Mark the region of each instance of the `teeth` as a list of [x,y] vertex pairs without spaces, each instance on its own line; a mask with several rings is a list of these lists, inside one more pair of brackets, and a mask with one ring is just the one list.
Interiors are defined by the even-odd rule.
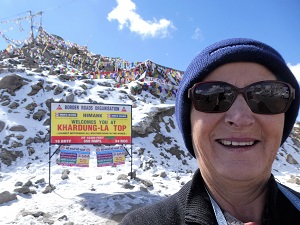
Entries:
[[254,144],[254,141],[244,142],[229,141],[225,140],[221,140],[221,143],[224,145],[228,146],[232,145],[233,146],[250,146]]

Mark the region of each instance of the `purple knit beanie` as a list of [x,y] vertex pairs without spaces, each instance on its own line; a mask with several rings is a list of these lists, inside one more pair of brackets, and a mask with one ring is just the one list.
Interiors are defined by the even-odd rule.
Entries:
[[218,42],[206,48],[195,57],[187,68],[180,83],[176,99],[175,109],[177,124],[182,134],[185,145],[188,151],[195,157],[192,143],[190,119],[191,101],[188,97],[188,89],[192,87],[194,83],[201,82],[210,72],[224,64],[232,62],[252,62],[260,64],[267,68],[276,76],[278,80],[289,83],[295,90],[295,98],[292,102],[288,110],[285,114],[285,122],[281,144],[283,144],[292,130],[298,115],[299,105],[299,85],[295,77],[280,54],[273,48],[261,42],[255,40],[244,38],[234,38]]

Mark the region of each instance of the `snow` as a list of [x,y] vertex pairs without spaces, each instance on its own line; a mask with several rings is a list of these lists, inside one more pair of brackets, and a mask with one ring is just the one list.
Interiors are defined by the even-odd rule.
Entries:
[[[150,134],[146,137],[137,137],[133,138],[132,152],[133,168],[138,178],[151,181],[154,186],[147,187],[138,180],[126,176],[128,180],[117,180],[120,174],[128,175],[131,170],[130,156],[126,156],[126,164],[113,167],[96,167],[96,154],[94,150],[91,151],[90,166],[86,168],[61,166],[56,163],[59,155],[55,153],[51,159],[50,182],[56,189],[47,194],[42,193],[49,184],[49,143],[33,143],[32,147],[36,150],[33,155],[28,155],[25,145],[18,148],[24,152],[24,156],[18,159],[9,166],[1,164],[0,177],[0,193],[5,191],[14,192],[16,182],[23,182],[32,181],[33,185],[29,188],[35,190],[37,194],[17,194],[17,199],[0,205],[0,224],[53,224],[57,225],[68,224],[117,224],[124,215],[131,210],[157,201],[178,191],[184,183],[190,180],[197,166],[195,159],[189,157],[183,158],[186,162],[163,150],[175,144],[184,151],[184,146],[181,135],[177,129],[167,131],[162,120],[161,135],[175,138],[170,145],[165,143],[156,148],[153,144],[155,133]],[[19,109],[11,110],[7,107],[0,107],[0,120],[5,121],[8,126],[23,124],[28,130],[23,133],[25,140],[40,131],[46,134],[48,126],[41,126],[42,122],[24,117],[28,111],[24,109],[24,105],[34,102],[38,105],[37,109],[46,109],[45,100],[52,98],[56,101],[64,98],[69,89],[82,91],[83,80],[62,82],[56,76],[27,72],[16,74],[31,80],[31,84],[36,83],[42,78],[46,83],[52,82],[66,88],[64,92],[58,95],[53,95],[53,91],[48,92],[42,91],[33,96],[26,96],[31,90],[30,85],[26,85],[16,92],[16,96],[9,97],[20,104]],[[290,137],[284,145],[284,149],[280,149],[277,158],[274,163],[273,173],[279,181],[300,192],[300,185],[288,181],[293,176],[299,176],[300,165],[287,163],[285,159],[287,154],[291,154],[300,163],[299,147],[295,146]],[[111,88],[96,84],[100,82],[114,82],[110,80],[94,79],[94,84],[87,84],[89,94],[75,97],[75,102],[87,103],[93,101],[110,104],[132,104],[131,100],[123,97],[121,90],[128,92],[129,90],[123,87],[119,88]],[[144,91],[139,95],[134,97],[138,100],[132,112],[133,126],[139,126],[140,122],[146,120],[149,112],[154,111],[159,107],[167,107],[174,106],[174,99],[168,99],[162,104],[158,98],[153,97],[150,93]],[[62,172],[66,169],[70,171],[68,179],[62,180]],[[5,129],[0,134],[1,141],[11,132]],[[100,92],[108,93],[108,98],[102,99],[98,98]],[[133,189],[124,189],[125,184],[132,185]],[[58,146],[50,146],[52,154]],[[168,121],[171,117],[163,117],[164,122]],[[1,78],[11,73],[1,73]],[[45,182],[34,184],[43,178]],[[140,149],[145,149],[143,154],[138,153]],[[166,177],[161,176],[162,171],[166,173]],[[172,120],[175,121],[175,117],[171,116]]]

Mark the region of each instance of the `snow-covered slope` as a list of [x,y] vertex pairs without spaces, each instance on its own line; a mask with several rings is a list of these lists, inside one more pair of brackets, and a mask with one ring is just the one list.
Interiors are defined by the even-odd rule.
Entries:
[[[133,209],[159,200],[175,192],[190,179],[197,166],[195,161],[186,151],[176,124],[174,114],[174,98],[161,98],[152,94],[147,90],[141,90],[138,94],[132,93],[132,87],[136,85],[135,81],[119,87],[115,79],[92,79],[72,80],[64,79],[58,75],[51,75],[49,70],[38,71],[34,68],[25,67],[20,57],[1,59],[0,81],[11,74],[15,74],[21,77],[27,84],[0,90],[0,128],[2,126],[0,133],[0,154],[1,158],[0,183],[0,193],[5,193],[13,199],[0,205],[0,224],[116,224],[128,212]],[[90,168],[64,167],[56,164],[59,154],[54,154],[51,160],[51,168],[49,172],[49,149],[53,153],[58,146],[49,146],[49,101],[71,101],[84,103],[129,104],[133,106],[133,145],[128,145],[129,153],[132,146],[132,166],[135,179],[130,179],[129,173],[131,169],[130,156],[126,155],[126,164],[114,167],[96,167],[96,159],[95,146],[91,146]],[[277,179],[296,190],[300,191],[300,147],[295,128],[294,137],[289,139],[278,152],[277,157],[274,163],[273,172]],[[49,179],[55,188],[51,193],[45,193],[49,184]],[[76,76],[75,72],[69,72],[68,76]],[[27,130],[21,130],[20,125]]]

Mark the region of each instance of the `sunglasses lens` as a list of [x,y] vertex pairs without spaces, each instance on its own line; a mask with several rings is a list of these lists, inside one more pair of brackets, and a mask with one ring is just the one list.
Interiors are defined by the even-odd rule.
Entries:
[[254,113],[265,114],[276,114],[284,112],[287,107],[289,106],[290,100],[291,91],[288,85],[284,83],[276,82],[260,82],[262,83],[257,83],[250,86],[246,91],[247,101],[249,106]]
[[293,98],[293,91],[291,87],[287,84],[283,82],[273,81],[264,81],[255,83],[248,86],[244,88],[238,88],[230,84],[223,82],[216,82],[205,82],[196,84],[192,89],[192,99],[195,109],[202,112],[215,113],[222,112],[226,112],[231,106],[235,100],[236,96],[240,93],[242,93],[248,105],[253,112],[259,114],[275,114],[284,113],[288,108]]
[[194,100],[194,106],[196,110],[204,112],[224,112],[228,110],[232,104],[234,100],[235,96],[234,90],[231,86],[226,84],[227,83],[213,82],[208,82],[206,83],[202,83],[196,86],[195,85],[193,96]]

